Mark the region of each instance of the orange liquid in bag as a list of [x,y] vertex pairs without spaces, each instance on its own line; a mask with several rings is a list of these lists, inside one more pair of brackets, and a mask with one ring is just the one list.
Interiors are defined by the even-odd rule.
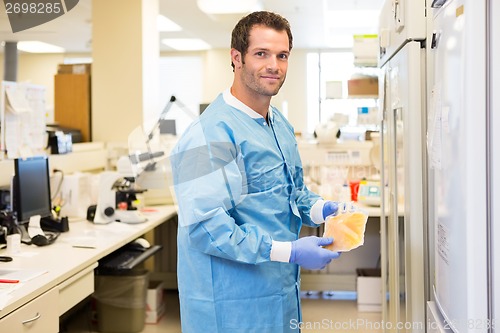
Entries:
[[364,236],[366,224],[368,217],[368,215],[360,211],[355,211],[353,212],[348,212],[327,218],[325,225],[324,237],[333,237],[334,241],[332,245],[325,246],[325,248],[333,251],[346,252],[363,245],[364,241]]

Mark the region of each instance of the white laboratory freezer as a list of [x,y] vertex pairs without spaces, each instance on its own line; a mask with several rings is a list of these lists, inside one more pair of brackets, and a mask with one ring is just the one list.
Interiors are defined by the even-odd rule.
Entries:
[[[381,224],[384,295],[383,319],[394,324],[407,323],[404,327],[391,326],[385,332],[495,332],[500,325],[500,265],[500,245],[494,241],[500,239],[500,84],[500,21],[500,1],[494,0],[387,0],[381,12],[380,29],[381,105],[383,161],[383,181],[388,184],[389,197],[387,221]],[[402,206],[405,212],[404,219],[397,219],[393,211]]]
[[[380,55],[379,66],[381,70],[379,81],[380,93],[382,151],[382,181],[385,185],[383,196],[389,198],[382,211],[387,212],[381,219],[382,295],[388,295],[382,299],[383,320],[392,324],[385,327],[385,332],[424,332],[426,292],[425,267],[425,247],[426,223],[424,202],[425,194],[425,177],[424,138],[426,61],[425,55],[426,23],[425,1],[405,0],[386,0],[381,12],[379,30],[380,46]],[[398,217],[400,211],[404,211],[404,217]]]
[[500,138],[498,131],[500,125],[498,96],[499,78],[499,68],[495,59],[499,59],[499,2],[495,0],[435,0],[428,3],[429,29],[427,38],[429,66],[428,76],[429,94],[427,116],[427,139],[429,207],[429,240],[431,245],[429,275],[431,279],[432,292],[428,305],[429,322],[441,324],[428,329],[429,332],[495,332],[495,320],[499,318],[499,246],[494,243],[500,236],[499,206]]

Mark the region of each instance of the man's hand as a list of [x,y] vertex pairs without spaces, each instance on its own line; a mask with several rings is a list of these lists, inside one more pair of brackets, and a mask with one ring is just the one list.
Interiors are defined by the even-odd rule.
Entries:
[[325,238],[313,236],[307,236],[309,237],[304,237],[292,242],[292,246],[290,259],[290,263],[295,263],[306,269],[316,270],[325,268],[332,260],[338,258],[341,254],[322,248],[322,247],[333,243],[333,238]]
[[327,220],[326,219],[327,217],[332,215],[336,215],[338,211],[339,205],[339,203],[332,201],[326,201],[324,204],[322,212],[323,214],[323,219]]

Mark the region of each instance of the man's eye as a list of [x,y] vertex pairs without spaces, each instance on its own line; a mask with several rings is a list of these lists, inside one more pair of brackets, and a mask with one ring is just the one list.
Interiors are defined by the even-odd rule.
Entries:
[[288,55],[286,54],[280,54],[279,57],[280,58],[285,60],[288,59]]
[[263,56],[266,54],[264,52],[260,51],[255,54],[258,56]]

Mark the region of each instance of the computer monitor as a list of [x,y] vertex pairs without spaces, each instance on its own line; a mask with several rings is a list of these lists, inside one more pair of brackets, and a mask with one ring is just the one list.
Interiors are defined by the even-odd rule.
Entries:
[[49,169],[48,157],[43,156],[37,156],[24,159],[19,158],[14,160],[15,174],[13,181],[13,206],[17,216],[18,223],[27,223],[31,217],[37,215],[44,217],[50,216],[52,212]]

